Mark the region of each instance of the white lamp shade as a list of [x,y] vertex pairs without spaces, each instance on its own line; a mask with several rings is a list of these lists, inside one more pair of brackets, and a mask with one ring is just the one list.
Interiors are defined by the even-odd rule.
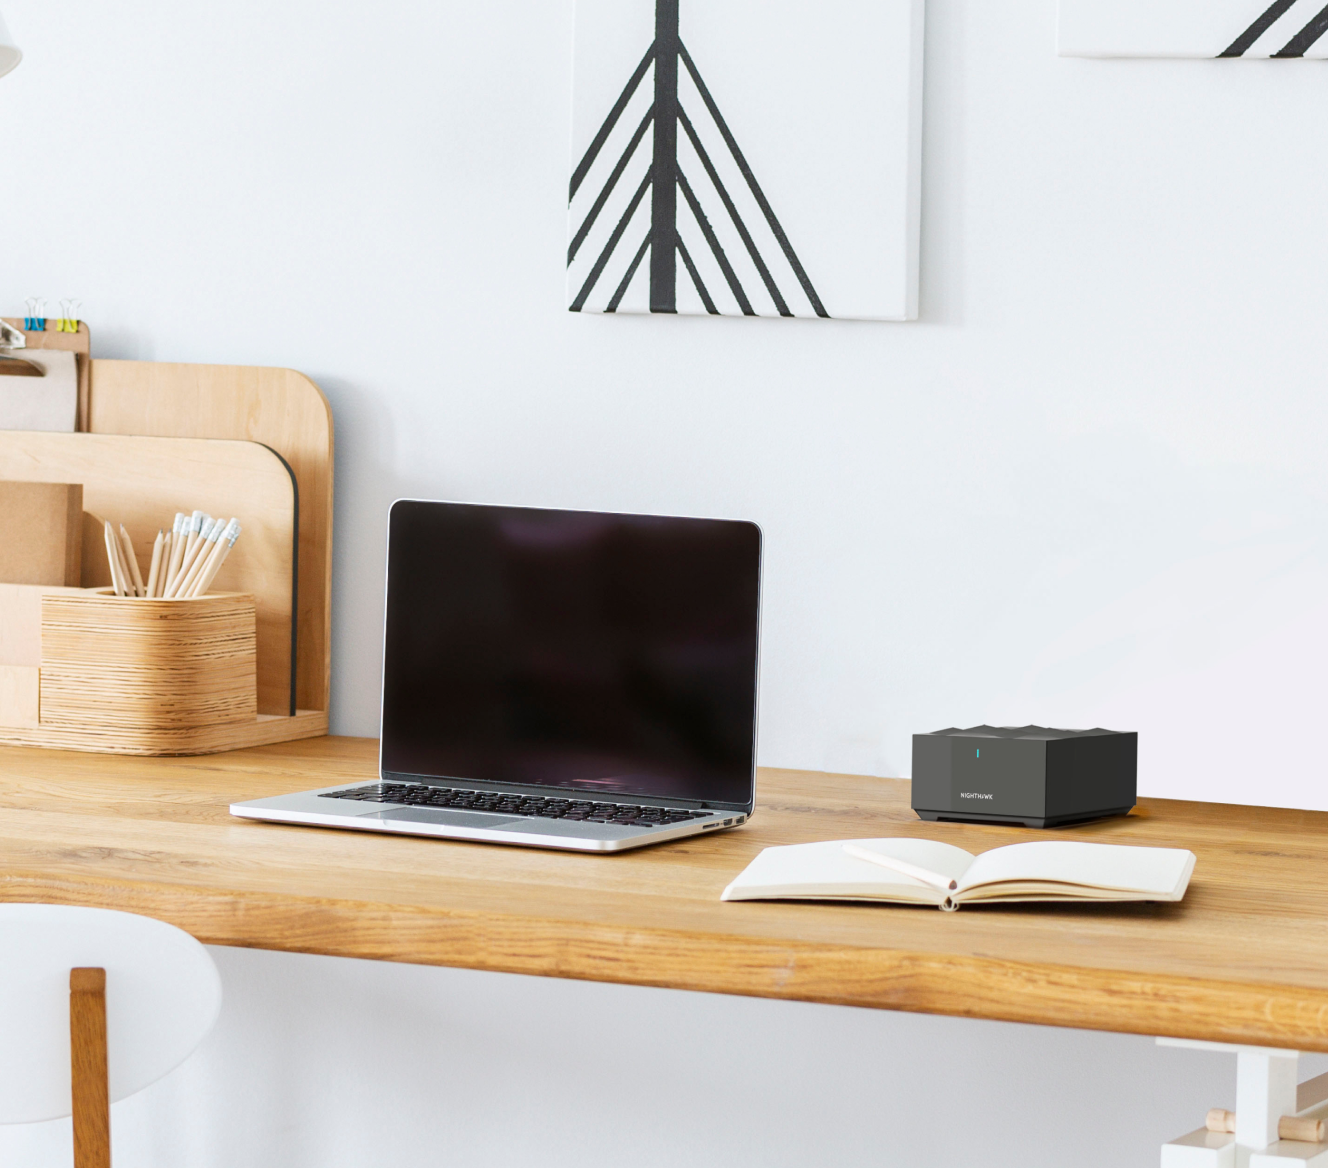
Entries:
[[0,77],[9,72],[17,66],[22,59],[22,52],[13,41],[4,23],[2,15],[0,18]]

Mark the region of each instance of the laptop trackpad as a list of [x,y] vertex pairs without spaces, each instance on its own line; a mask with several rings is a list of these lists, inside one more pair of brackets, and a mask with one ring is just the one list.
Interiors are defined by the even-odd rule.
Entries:
[[493,828],[512,823],[523,822],[522,818],[470,811],[416,807],[391,809],[376,814],[379,819],[475,828]]

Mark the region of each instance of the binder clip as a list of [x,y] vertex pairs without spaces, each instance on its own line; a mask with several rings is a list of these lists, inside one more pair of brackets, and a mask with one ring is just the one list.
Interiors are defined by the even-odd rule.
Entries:
[[77,310],[82,301],[75,299],[60,301],[62,316],[57,318],[56,331],[77,334],[79,323],[77,317]]
[[40,314],[44,309],[45,301],[32,296],[25,301],[28,314],[24,318],[24,330],[30,332],[38,332],[45,331],[46,323],[46,318]]
[[26,359],[11,355],[12,350],[26,348],[26,339],[23,333],[0,319],[0,376],[10,376],[41,377],[46,375],[44,367]]

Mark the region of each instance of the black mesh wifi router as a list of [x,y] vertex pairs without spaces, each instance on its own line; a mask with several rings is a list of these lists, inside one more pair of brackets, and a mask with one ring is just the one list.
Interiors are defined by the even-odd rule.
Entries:
[[1018,824],[1031,827],[1050,827],[1127,813],[1136,803],[1138,733],[1100,729],[1066,730],[1035,726],[997,727],[983,725],[966,729],[952,728],[913,736],[912,808],[923,820]]

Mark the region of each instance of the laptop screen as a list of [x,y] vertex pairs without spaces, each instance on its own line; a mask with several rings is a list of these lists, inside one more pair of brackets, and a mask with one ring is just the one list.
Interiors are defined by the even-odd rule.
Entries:
[[753,799],[761,534],[753,523],[399,500],[390,510],[381,759],[384,777],[415,776],[750,805]]

